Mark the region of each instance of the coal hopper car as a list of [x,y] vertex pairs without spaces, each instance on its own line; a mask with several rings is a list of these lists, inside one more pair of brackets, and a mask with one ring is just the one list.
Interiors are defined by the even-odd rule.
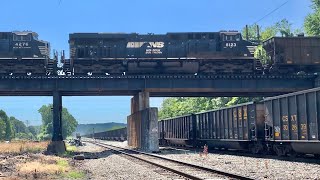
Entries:
[[307,37],[299,36],[297,37],[275,37],[271,38],[263,43],[263,46],[271,60],[270,65],[270,73],[295,74],[300,72],[307,73],[311,73],[320,72],[320,37]]
[[197,140],[203,144],[207,144],[209,148],[227,149],[248,150],[254,153],[261,153],[264,149],[264,117],[263,104],[259,103],[249,102],[251,103],[240,104],[240,105],[224,108],[206,112],[196,114],[197,126]]
[[182,116],[169,119],[165,119],[158,122],[159,140],[160,145],[172,145],[191,146],[196,146],[201,145],[197,143],[196,134],[196,120],[194,115],[185,115],[187,116]]
[[320,155],[320,88],[313,88],[315,89],[308,90],[275,97],[264,99],[264,109],[266,118],[265,121],[266,131],[265,135],[267,144],[270,149],[276,152],[280,156],[289,154],[292,155],[296,155],[300,153],[305,154],[314,154],[319,157]]
[[85,137],[98,139],[102,140],[106,140],[121,141],[126,141],[127,139],[127,127],[123,127],[125,128],[121,128],[107,131],[94,133],[95,134],[88,134],[83,137]]
[[248,41],[242,39],[241,33],[232,31],[222,31],[220,32],[198,32],[178,33],[156,34],[142,34],[132,33],[128,34],[122,33],[73,33],[69,35],[70,55],[70,59],[64,62],[64,70],[69,73],[74,74],[87,74],[91,75],[118,74],[171,74],[175,73],[186,74],[204,73],[205,74],[228,73],[254,73],[261,70],[261,63],[253,57],[253,55],[256,45]]

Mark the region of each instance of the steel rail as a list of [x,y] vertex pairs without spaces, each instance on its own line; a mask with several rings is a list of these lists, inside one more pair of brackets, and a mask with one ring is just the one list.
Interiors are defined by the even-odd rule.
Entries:
[[175,170],[150,161],[144,159],[124,152],[123,151],[115,150],[112,148],[116,148],[139,154],[141,154],[152,157],[171,162],[190,167],[204,171],[211,173],[214,173],[218,175],[222,175],[231,178],[242,180],[254,180],[251,178],[247,177],[218,170],[201,166],[196,165],[179,161],[172,159],[167,158],[152,154],[134,150],[115,146],[99,142],[85,141],[83,142],[87,142],[95,144],[99,146],[107,148],[126,155],[143,161],[162,168],[180,175],[191,179],[197,180],[201,180],[202,178],[197,177],[183,172],[181,171]]

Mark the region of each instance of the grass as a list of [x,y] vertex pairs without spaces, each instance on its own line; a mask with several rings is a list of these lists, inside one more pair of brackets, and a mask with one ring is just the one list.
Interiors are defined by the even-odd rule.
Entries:
[[62,154],[61,154],[58,156],[65,157],[70,157],[74,156],[75,152],[77,149],[77,147],[76,146],[72,146],[67,143],[66,144],[66,151]]
[[67,160],[59,157],[51,156],[45,156],[43,155],[36,159],[34,159],[30,161],[18,164],[17,166],[17,170],[22,173],[25,174],[37,173],[52,174],[61,174],[69,171],[70,169],[70,167]]
[[58,159],[56,162],[57,165],[63,167],[69,167],[69,165],[67,161],[63,159]]
[[63,176],[71,179],[83,179],[85,177],[85,173],[81,171],[71,171],[69,172]]
[[72,146],[67,143],[66,144],[66,150],[71,152],[75,152],[77,148],[76,146]]
[[27,153],[25,152],[32,153],[37,153],[46,150],[49,143],[50,142],[44,141],[46,142],[40,142],[22,141],[16,141],[18,142],[0,143],[0,153]]
[[17,164],[17,170],[18,170],[20,174],[39,174],[56,175],[60,177],[65,177],[71,179],[82,179],[85,177],[85,173],[81,171],[74,170],[69,164],[67,160],[67,159],[54,156],[43,156],[43,157],[32,161],[23,163]]

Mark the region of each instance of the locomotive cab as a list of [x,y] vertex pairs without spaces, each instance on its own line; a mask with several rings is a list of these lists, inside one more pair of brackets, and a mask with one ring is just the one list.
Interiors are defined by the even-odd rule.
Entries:
[[12,32],[0,32],[0,66],[3,68],[0,70],[0,74],[10,74],[8,75],[18,74],[22,75],[25,74],[29,75],[34,74],[47,74],[48,72],[52,73],[56,65],[56,61],[50,59],[50,45],[48,41],[38,40],[38,34],[34,32],[30,31],[14,31]]
[[239,42],[242,40],[241,35],[239,32],[235,32],[231,31],[233,32],[222,32],[220,33],[220,37],[222,45],[222,48],[225,49],[232,49],[237,48],[238,45],[239,47]]
[[226,53],[230,55],[231,53],[233,56],[240,57],[253,57],[256,45],[251,42],[247,41],[242,39],[242,36],[240,32],[236,31],[223,31],[221,32],[220,33],[220,37],[221,51]]
[[12,35],[12,39],[13,55],[16,57],[32,57],[33,55],[33,53],[31,49],[32,43],[31,44],[32,38],[32,33],[28,32],[13,32]]

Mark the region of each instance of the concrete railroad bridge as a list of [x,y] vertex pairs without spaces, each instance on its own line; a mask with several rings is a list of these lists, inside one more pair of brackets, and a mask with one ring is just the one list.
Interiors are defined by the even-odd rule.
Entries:
[[290,76],[284,75],[215,75],[211,76],[197,75],[129,75],[125,76],[4,76],[0,77],[0,96],[53,96],[53,123],[54,133],[52,139],[53,142],[52,147],[53,151],[61,151],[62,131],[61,124],[62,96],[117,96],[121,95],[128,96],[134,96],[131,100],[131,115],[128,116],[129,145],[152,151],[158,149],[157,114],[157,108],[150,108],[149,103],[149,97],[187,97],[242,96],[248,97],[251,96],[273,96],[286,93],[318,87],[320,86],[320,79],[315,75],[294,75]]

